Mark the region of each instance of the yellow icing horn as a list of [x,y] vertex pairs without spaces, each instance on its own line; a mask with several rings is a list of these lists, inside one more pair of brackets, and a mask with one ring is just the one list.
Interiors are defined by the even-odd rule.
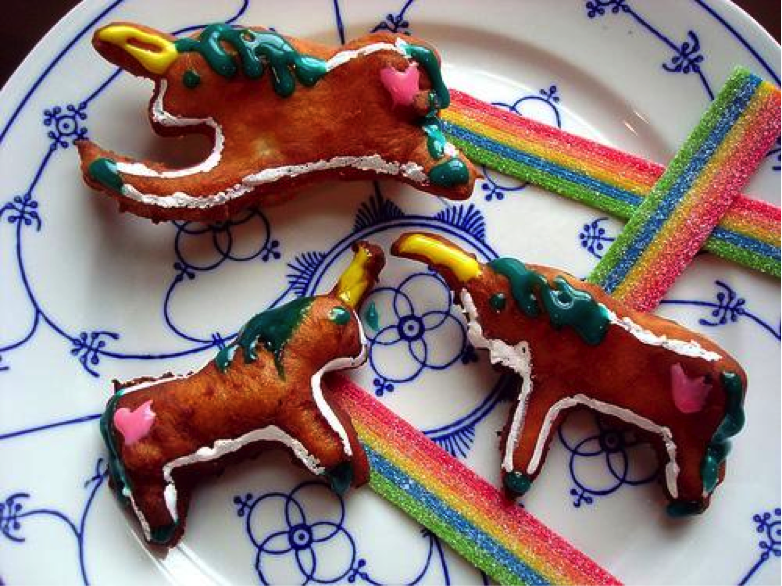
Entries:
[[100,41],[114,45],[119,47],[133,57],[150,73],[160,75],[165,73],[178,56],[178,52],[173,42],[151,31],[138,28],[128,24],[113,24],[100,29],[95,36]]
[[397,256],[422,260],[431,266],[441,266],[449,269],[460,282],[464,283],[480,275],[482,271],[481,265],[474,257],[450,242],[433,234],[419,233],[406,233],[398,238],[392,247],[392,253]]
[[358,241],[353,244],[354,256],[350,264],[340,277],[331,294],[336,296],[346,305],[354,309],[358,308],[369,290],[376,282],[380,271],[384,265],[385,261],[382,250],[377,246],[364,241]]

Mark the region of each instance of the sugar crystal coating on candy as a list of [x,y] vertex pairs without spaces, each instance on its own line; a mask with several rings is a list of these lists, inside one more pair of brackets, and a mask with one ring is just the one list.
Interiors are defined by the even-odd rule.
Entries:
[[[664,171],[662,166],[498,108],[457,91],[452,91],[452,106],[443,112],[444,132],[469,158],[490,168],[607,212],[619,218],[629,219]],[[780,277],[780,211],[777,206],[739,195],[703,245],[703,249],[735,262]]]
[[349,415],[370,461],[370,485],[372,489],[436,534],[460,554],[499,583],[508,584],[530,583],[537,584],[616,584],[617,580],[534,518],[495,488],[403,420],[391,412],[370,395],[342,376],[330,376],[327,382],[329,398]]
[[636,310],[649,311],[655,307],[668,289],[693,258],[739,194],[741,188],[758,167],[780,130],[780,95],[778,90],[740,67],[731,77],[676,156],[590,276],[589,280],[631,304]]

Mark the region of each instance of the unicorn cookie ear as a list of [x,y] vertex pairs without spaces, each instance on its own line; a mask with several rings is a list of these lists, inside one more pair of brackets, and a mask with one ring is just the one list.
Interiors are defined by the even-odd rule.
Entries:
[[129,23],[115,23],[97,30],[93,38],[93,44],[96,49],[104,58],[137,75],[145,77],[155,77],[164,75],[179,54],[174,43],[174,37],[151,28]]

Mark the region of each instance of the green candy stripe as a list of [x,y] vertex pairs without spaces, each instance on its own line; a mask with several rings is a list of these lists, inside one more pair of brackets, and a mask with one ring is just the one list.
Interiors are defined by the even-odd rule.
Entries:
[[520,180],[531,183],[545,189],[606,212],[621,219],[629,219],[636,208],[632,203],[622,202],[601,193],[520,162],[509,160],[499,155],[460,139],[450,136],[450,140],[469,158],[473,161]]
[[762,254],[757,253],[749,249],[734,244],[712,235],[706,241],[702,249],[723,258],[753,269],[767,273],[778,278],[782,275],[782,268],[779,261]]
[[402,510],[412,518],[434,533],[465,559],[484,572],[498,583],[510,585],[529,583],[497,561],[492,555],[478,548],[464,535],[428,508],[422,505],[413,497],[397,485],[372,468],[370,476],[370,487],[378,494]]
[[[636,208],[635,204],[620,201],[596,191],[525,164],[511,160],[449,134],[449,139],[472,161],[522,181],[531,183],[544,189],[605,212],[619,219],[627,220],[631,218]],[[782,267],[778,260],[724,240],[713,233],[705,242],[702,249],[725,259],[755,270],[761,271],[776,277],[782,276]]]

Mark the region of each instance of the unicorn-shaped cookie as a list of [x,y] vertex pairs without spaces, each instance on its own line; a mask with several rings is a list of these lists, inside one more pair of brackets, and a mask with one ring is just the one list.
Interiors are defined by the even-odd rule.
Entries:
[[271,444],[281,444],[312,473],[328,478],[335,491],[344,492],[350,484],[360,485],[368,479],[368,463],[347,416],[326,401],[321,388],[321,378],[326,372],[359,366],[366,358],[366,341],[356,312],[383,267],[384,257],[380,248],[362,241],[354,245],[355,257],[330,294],[300,298],[251,318],[234,341],[197,372],[181,376],[167,375],[158,379],[142,378],[117,386],[101,420],[101,430],[110,454],[109,467],[111,482],[121,499],[133,508],[148,541],[171,546],[182,534],[192,487],[202,475],[222,470],[228,463],[256,455]]
[[400,237],[391,248],[394,255],[425,262],[445,279],[463,309],[468,323],[468,339],[475,347],[489,349],[491,361],[520,375],[519,392],[502,439],[504,485],[512,494],[524,494],[541,469],[552,434],[564,414],[573,407],[584,406],[632,425],[652,442],[664,467],[663,484],[670,502],[668,509],[673,516],[702,512],[708,505],[712,492],[723,477],[730,438],[743,427],[746,374],[733,358],[711,341],[669,320],[632,311],[597,287],[552,268],[524,264],[514,259],[504,258],[485,264],[439,235],[410,232]]
[[212,24],[189,38],[180,38],[137,24],[115,23],[95,31],[93,45],[102,56],[133,74],[153,80],[155,87],[148,111],[154,131],[166,137],[195,133],[206,134],[214,144],[208,158],[188,168],[172,169],[154,162],[136,161],[103,149],[87,139],[78,143],[84,179],[89,185],[115,198],[124,210],[156,220],[219,220],[249,206],[273,204],[305,185],[327,179],[395,178],[428,192],[454,199],[469,198],[476,175],[474,167],[445,138],[440,127],[439,110],[448,106],[451,98],[441,76],[439,56],[431,47],[413,37],[388,33],[371,34],[335,49],[312,42],[288,38],[261,28],[234,28],[226,24]]

